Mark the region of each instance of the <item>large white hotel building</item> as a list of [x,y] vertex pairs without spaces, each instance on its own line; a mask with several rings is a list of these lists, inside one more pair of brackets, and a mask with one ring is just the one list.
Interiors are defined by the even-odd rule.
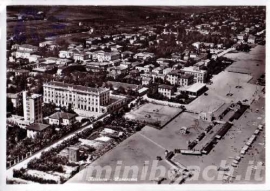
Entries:
[[120,107],[126,99],[121,98],[117,98],[112,100],[109,89],[103,88],[94,88],[77,85],[68,84],[61,82],[57,82],[53,81],[51,82],[43,84],[43,94],[44,92],[43,99],[44,103],[54,103],[58,106],[64,106],[68,107],[70,103],[75,112],[81,115],[88,116],[97,116],[104,113],[109,112],[113,110],[117,107]]

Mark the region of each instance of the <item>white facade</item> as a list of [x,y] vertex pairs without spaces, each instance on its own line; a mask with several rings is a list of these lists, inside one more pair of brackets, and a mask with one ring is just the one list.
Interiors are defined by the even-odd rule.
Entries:
[[194,76],[194,80],[193,78],[194,83],[204,83],[206,80],[207,75],[207,71],[198,69],[197,67],[191,67],[193,66],[189,67],[186,67],[180,70],[186,74],[190,74]]
[[23,105],[24,119],[25,121],[36,122],[42,122],[43,118],[42,113],[42,96],[38,94],[27,95],[27,91],[24,91],[23,94]]
[[96,113],[103,113],[107,112],[100,106],[106,105],[109,103],[110,97],[109,93],[109,89],[101,88],[90,88],[82,86],[67,84],[60,82],[48,82],[50,83],[43,84],[44,93],[44,97],[43,99],[44,103],[48,103],[52,102],[59,106],[64,106],[68,107],[70,103],[74,110],[75,110],[91,112]]

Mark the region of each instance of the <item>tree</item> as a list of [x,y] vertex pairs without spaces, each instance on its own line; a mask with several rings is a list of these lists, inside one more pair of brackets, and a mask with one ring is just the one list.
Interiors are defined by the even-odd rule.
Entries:
[[12,102],[10,98],[7,98],[7,109],[6,107],[7,111],[8,112],[13,113],[14,107]]

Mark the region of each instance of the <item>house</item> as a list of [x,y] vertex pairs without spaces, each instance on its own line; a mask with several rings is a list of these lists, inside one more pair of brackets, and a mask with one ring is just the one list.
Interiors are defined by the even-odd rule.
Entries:
[[118,45],[114,45],[110,47],[111,51],[121,51],[123,47],[123,46]]
[[29,59],[31,56],[33,52],[32,51],[24,50],[17,50],[17,51],[13,53],[16,58],[24,58],[29,60]]
[[45,73],[54,71],[56,68],[54,65],[50,65],[41,63],[42,64],[37,64],[33,69],[33,71],[41,73]]
[[30,55],[28,59],[29,61],[29,63],[33,63],[38,61],[41,57],[41,56],[33,54],[34,55]]
[[52,41],[43,41],[45,42],[40,42],[39,45],[39,47],[45,47],[45,46],[54,44],[54,42]]
[[73,58],[75,61],[82,61],[89,60],[91,56],[90,55],[92,54],[88,54],[85,52],[81,52],[79,53],[74,53]]
[[32,138],[33,139],[37,137],[37,135],[43,134],[50,125],[39,123],[34,123],[30,124],[30,125],[26,127],[27,131],[27,136],[28,138]]
[[152,83],[152,78],[148,77],[144,77],[143,79],[142,77],[142,85],[146,85],[147,86]]
[[174,88],[173,86],[161,84],[161,85],[158,86],[158,92],[164,96],[170,99],[171,99],[171,98],[174,93]]
[[49,116],[49,124],[52,125],[70,125],[74,124],[75,120],[76,114],[69,113],[63,112],[57,112]]
[[134,53],[130,51],[125,51],[121,53],[121,57],[122,59],[131,57]]
[[135,69],[141,72],[148,73],[152,70],[151,69],[150,67],[139,66],[136,66]]
[[166,75],[172,71],[174,69],[170,68],[166,68],[164,69],[163,70],[163,74]]
[[56,63],[58,59],[59,58],[53,57],[49,57],[47,58],[43,58],[41,61],[40,59],[40,63],[50,65],[56,64]]
[[36,46],[31,45],[27,44],[21,44],[23,45],[18,45],[17,48],[17,50],[25,51],[29,52],[33,52],[31,53],[38,51],[38,47]]
[[66,66],[72,63],[73,62],[69,59],[64,58],[60,58],[56,60],[56,64],[59,65],[66,65]]
[[200,47],[201,43],[200,42],[196,42],[191,45],[194,46],[197,50],[201,48]]
[[129,74],[130,76],[134,78],[140,76],[140,71],[136,69],[132,70],[129,72]]
[[128,67],[124,66],[115,66],[117,67],[108,68],[109,72],[108,76],[110,76],[114,78],[114,79],[121,75],[125,75],[128,74]]
[[157,67],[153,69],[152,68],[152,72],[158,74],[162,74],[164,67]]
[[238,40],[244,40],[246,37],[246,35],[244,34],[238,34],[237,37]]
[[255,44],[256,41],[256,37],[252,35],[249,35],[248,39],[248,43]]
[[67,68],[67,66],[59,66],[57,70],[57,75],[62,75],[63,71],[63,70]]
[[72,58],[73,57],[73,53],[67,50],[63,50],[59,51],[59,56],[58,54],[59,58]]
[[142,53],[138,53],[134,55],[135,60],[136,59],[143,60],[151,59],[149,58],[154,58],[155,54],[154,56],[154,53],[144,52],[140,52]]
[[159,64],[163,64],[165,62],[169,62],[171,60],[167,58],[160,58],[155,61]]
[[13,102],[13,107],[15,108],[21,105],[22,105],[22,92],[18,92],[20,93],[7,93],[7,98],[11,99],[12,104]]
[[16,69],[15,71],[14,69],[15,75],[16,76],[28,76],[30,72],[29,70],[21,69]]
[[124,66],[128,68],[129,69],[133,68],[132,67],[132,63],[130,62],[124,62],[126,61],[122,62],[121,61],[120,66]]
[[98,60],[100,62],[107,62],[116,60],[120,59],[120,53],[117,51],[109,52],[99,51],[95,51],[93,55],[92,56],[93,60]]
[[197,54],[195,53],[190,53],[190,58],[194,58],[192,59],[197,58]]
[[217,44],[217,48],[220,49],[224,48],[223,47],[223,44]]

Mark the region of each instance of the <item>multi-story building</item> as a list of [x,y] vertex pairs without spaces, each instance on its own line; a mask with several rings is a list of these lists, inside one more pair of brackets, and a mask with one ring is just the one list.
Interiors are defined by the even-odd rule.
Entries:
[[191,67],[186,67],[180,70],[186,74],[190,74],[193,75],[193,82],[196,83],[205,83],[207,75],[207,71],[205,70],[201,70],[197,67],[195,67],[189,66]]
[[30,94],[26,91],[24,91],[23,94],[23,104],[24,120],[33,123],[38,123],[42,122],[43,118],[42,113],[42,95],[36,94]]
[[187,86],[193,83],[193,75],[189,74],[185,74],[179,70],[175,70],[168,73],[166,80],[169,81],[171,85],[174,85]]
[[170,99],[174,93],[174,87],[169,85],[167,85],[161,84],[163,85],[159,85],[158,88],[158,92],[162,94],[164,96]]
[[51,82],[43,84],[44,95],[43,99],[44,103],[54,103],[59,106],[64,106],[66,107],[71,106],[77,114],[88,117],[92,116],[97,117],[108,112],[112,112],[117,109],[121,107],[125,104],[127,100],[125,96],[116,96],[110,95],[109,89],[103,88],[94,88],[77,85],[68,84],[60,82]]
[[68,107],[71,103],[71,105],[76,112],[76,110],[83,111],[87,111],[95,113],[105,113],[105,111],[100,107],[108,104],[110,99],[109,89],[101,88],[94,88],[77,85],[68,84],[60,82],[51,82],[43,84],[44,95],[43,99],[44,103],[50,103],[50,102],[54,103],[59,106],[64,106]]
[[120,53],[117,51],[109,52],[105,52],[101,50],[100,50],[93,52],[92,57],[93,60],[98,60],[100,62],[107,62],[116,60],[120,59]]

